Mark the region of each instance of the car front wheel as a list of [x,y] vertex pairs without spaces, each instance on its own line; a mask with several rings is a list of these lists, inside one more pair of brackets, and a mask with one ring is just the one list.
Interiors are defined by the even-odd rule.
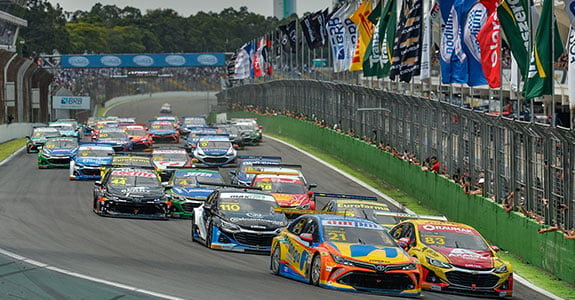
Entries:
[[278,244],[274,249],[273,253],[272,251],[271,262],[271,270],[274,275],[278,275],[280,271],[280,267],[281,263],[280,264],[281,255],[281,251],[279,243]]
[[320,281],[321,267],[321,259],[319,255],[315,255],[312,261],[311,267],[310,278],[310,284],[317,286],[318,286]]

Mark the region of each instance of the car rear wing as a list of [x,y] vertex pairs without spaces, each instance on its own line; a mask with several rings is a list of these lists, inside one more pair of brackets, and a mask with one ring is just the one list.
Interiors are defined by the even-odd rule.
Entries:
[[263,189],[260,187],[245,186],[239,185],[234,185],[222,183],[214,183],[208,182],[196,181],[198,185],[205,185],[222,187],[233,188],[247,190],[257,190],[261,191]]
[[[100,142],[94,141],[92,142],[79,142],[79,147],[86,146],[114,146],[117,144],[113,143],[105,142]],[[113,153],[108,154],[111,155],[115,153]]]
[[378,201],[378,198],[374,196],[366,196],[358,195],[342,194],[332,193],[314,192],[314,196],[317,197],[335,198],[342,199],[364,200],[371,201]]
[[404,213],[400,212],[391,212],[379,211],[375,211],[374,214],[378,216],[383,216],[392,217],[400,219],[414,219],[429,220],[444,221],[448,221],[448,219],[444,216],[421,215]]

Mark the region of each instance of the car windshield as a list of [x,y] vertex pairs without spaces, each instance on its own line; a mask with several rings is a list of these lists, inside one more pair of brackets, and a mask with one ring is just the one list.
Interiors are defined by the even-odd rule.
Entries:
[[[221,183],[223,184],[224,182],[222,178],[218,176],[213,176],[212,177],[210,173],[199,173],[195,176],[184,176],[178,177],[175,179],[175,183],[174,185],[185,188],[196,187],[198,186],[197,182],[208,183]],[[206,175],[208,176],[203,176]]]
[[66,124],[59,124],[55,125],[52,125],[50,126],[59,129],[61,131],[75,131],[75,129],[72,125]]
[[169,123],[153,123],[151,126],[152,129],[161,130],[174,130],[174,128],[173,124]]
[[237,125],[238,128],[242,131],[252,131],[256,129],[256,126],[252,125]]
[[108,157],[115,152],[113,149],[84,149],[79,151],[78,156],[79,157]]
[[363,218],[371,220],[376,222],[380,224],[395,224],[399,222],[396,218],[388,216],[381,216],[376,214],[376,212],[389,212],[389,209],[385,210],[381,209],[381,210],[377,209],[365,208],[346,208],[341,211],[346,212],[346,216],[353,217]]
[[274,214],[274,208],[278,206],[275,201],[262,200],[256,199],[248,199],[244,198],[240,199],[236,199],[222,198],[220,202],[219,208],[223,211],[227,212],[244,213],[253,213],[257,214],[266,215]]
[[184,122],[185,125],[206,125],[206,121],[203,119],[185,119]]
[[152,167],[152,164],[149,157],[139,157],[130,156],[126,157],[114,157],[113,162],[112,160],[112,165],[120,166],[124,166],[145,167]]
[[54,148],[63,149],[73,149],[78,147],[78,145],[76,141],[70,140],[50,140],[45,144],[44,148],[51,149],[56,149]]
[[428,246],[469,249],[470,250],[484,250],[489,251],[489,247],[481,237],[481,236],[471,233],[440,231],[434,230],[430,231],[424,230],[420,230],[420,238],[423,243]]
[[126,131],[130,136],[144,136],[148,133],[143,129],[130,129]]
[[305,189],[302,183],[290,182],[263,182],[259,181],[261,182],[256,182],[256,186],[259,187],[264,191],[273,193],[296,194],[305,194]]
[[[348,243],[390,247],[397,246],[393,239],[384,228],[375,227],[374,224],[368,223],[373,228],[368,228],[345,225],[338,226],[338,225],[323,225],[323,232],[324,240],[335,242],[339,242]],[[354,221],[348,221],[349,224],[358,223]]]
[[188,157],[186,153],[181,153],[171,152],[169,153],[157,153],[153,154],[153,160],[156,161],[187,161]]
[[58,130],[56,129],[52,129],[54,130],[34,130],[33,136],[36,137],[53,137],[58,136],[60,135]]
[[[123,171],[114,171],[109,180],[109,185],[114,188],[118,188],[140,186],[157,187],[161,185],[159,180],[154,174],[145,172]],[[136,175],[132,175],[135,173],[140,173]]]
[[126,135],[125,132],[121,131],[110,131],[108,132],[100,132],[99,136],[98,134],[98,139],[126,139]]
[[242,163],[240,166],[240,171],[244,173],[250,171],[263,171],[265,167],[266,166],[262,166],[258,165],[259,166],[255,166],[252,164],[263,164],[272,166],[280,163],[280,161],[272,162],[274,163],[267,161],[257,161],[259,162]]
[[199,143],[202,148],[224,148],[226,149],[230,147],[230,142],[228,141],[207,141],[203,140],[205,141],[200,141]]

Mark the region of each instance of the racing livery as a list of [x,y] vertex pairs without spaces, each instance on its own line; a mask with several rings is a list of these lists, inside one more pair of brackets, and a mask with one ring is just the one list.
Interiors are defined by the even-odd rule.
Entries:
[[277,156],[238,156],[239,161],[238,168],[230,171],[231,177],[231,183],[237,185],[242,185],[249,186],[256,175],[253,173],[247,173],[249,172],[258,171],[262,171],[264,166],[275,165],[279,165],[281,162],[281,157]]
[[182,124],[180,127],[180,132],[182,136],[187,136],[193,129],[207,127],[206,119],[202,116],[187,116],[183,118]]
[[286,216],[282,213],[277,213],[274,209],[278,207],[275,199],[267,193],[259,191],[252,191],[236,189],[223,189],[212,192],[202,206],[194,209],[194,215],[192,219],[192,240],[204,243],[208,248],[244,252],[269,252],[273,237],[277,234],[288,224]]
[[212,136],[207,136],[201,137],[196,147],[193,152],[193,162],[196,167],[224,167],[233,166],[236,164],[237,152],[232,145],[226,135],[214,135]]
[[59,130],[61,136],[63,136],[79,138],[78,131],[75,125],[68,122],[50,122],[48,127],[52,127],[55,128]]
[[405,221],[395,226],[390,232],[393,237],[406,244],[409,254],[418,258],[422,265],[422,288],[433,291],[438,291],[485,296],[512,297],[513,273],[511,265],[496,255],[497,247],[488,245],[484,238],[473,228],[467,225],[451,222],[413,219]]
[[164,121],[154,120],[150,122],[149,131],[151,134],[154,142],[160,142],[179,143],[179,133],[174,125],[174,123],[169,121]]
[[32,136],[27,136],[26,151],[28,153],[35,153],[39,152],[39,150],[45,143],[49,137],[56,137],[60,136],[59,129],[52,127],[35,127],[32,132]]
[[234,118],[230,121],[235,125],[239,127],[243,145],[257,145],[262,142],[263,135],[262,130],[263,127],[257,124],[257,119],[245,118]]
[[166,194],[157,174],[153,170],[133,168],[113,168],[107,172],[101,181],[96,181],[94,186],[93,203],[93,208],[94,212],[102,216],[144,218],[165,219],[169,219],[170,203],[170,196]]
[[172,111],[172,109],[170,103],[167,102],[163,104],[162,105],[160,109],[160,113],[171,113]]
[[[280,206],[286,208],[293,208],[305,210],[315,210],[315,201],[313,197],[314,193],[308,190],[308,187],[300,176],[298,172],[290,173],[285,170],[280,173],[275,173],[272,171],[267,171],[256,171],[259,173],[253,178],[251,186],[260,188],[264,191],[270,192],[274,197]],[[310,187],[314,187],[316,185],[310,185]]]
[[106,143],[112,145],[115,151],[129,151],[133,150],[133,144],[126,133],[123,128],[102,128],[99,132],[97,136],[93,141],[101,143]]
[[153,143],[153,139],[151,134],[147,131],[146,125],[142,124],[135,124],[131,125],[120,125],[125,131],[130,141],[132,142],[134,151],[148,151],[152,147]]
[[113,159],[112,155],[114,152],[112,145],[95,143],[81,143],[79,148],[77,154],[73,156],[70,162],[70,167],[69,180],[80,180],[101,179],[101,167],[104,165],[109,165]]
[[78,142],[76,138],[72,137],[52,137],[48,138],[42,149],[38,154],[38,168],[68,168],[70,164],[71,157],[77,153],[78,149]]
[[153,149],[152,156],[152,160],[155,166],[155,168],[159,170],[161,175],[162,181],[167,181],[171,176],[175,168],[183,168],[192,166],[192,160],[188,154],[186,150],[182,149],[175,148],[159,148],[157,149]]
[[207,127],[195,127],[197,128],[192,128],[186,137],[185,137],[187,142],[186,143],[185,148],[191,153],[193,153],[193,151],[196,147],[201,137],[207,136],[214,135],[218,134],[218,130],[217,128]]
[[177,169],[173,174],[169,181],[168,186],[172,187],[168,191],[172,196],[172,217],[189,218],[193,216],[193,209],[202,205],[210,193],[214,191],[215,187],[207,184],[213,183],[218,184],[224,184],[224,180],[217,170],[194,169]]
[[297,218],[273,240],[270,266],[272,273],[330,289],[414,297],[419,296],[421,291],[421,266],[415,258],[409,256],[394,240],[382,226],[370,220],[333,215],[304,215]]

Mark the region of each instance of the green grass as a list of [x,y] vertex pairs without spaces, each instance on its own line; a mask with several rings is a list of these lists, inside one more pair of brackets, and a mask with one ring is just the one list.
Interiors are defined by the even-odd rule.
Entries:
[[[411,210],[418,214],[437,215],[441,213],[424,206],[421,202],[400,190],[356,167],[348,165],[346,162],[333,157],[320,149],[299,143],[294,140],[280,136],[269,134],[267,135],[277,138],[301,149],[320,158],[335,167],[357,178],[367,184],[386,194]],[[564,299],[568,299],[575,300],[575,295],[573,292],[573,286],[563,281],[535,266],[524,263],[521,259],[507,252],[500,252],[499,255],[512,264],[515,273],[538,286]]]
[[16,139],[12,140],[2,143],[0,143],[0,161],[2,161],[21,148],[26,145],[27,138],[21,138],[20,139]]

